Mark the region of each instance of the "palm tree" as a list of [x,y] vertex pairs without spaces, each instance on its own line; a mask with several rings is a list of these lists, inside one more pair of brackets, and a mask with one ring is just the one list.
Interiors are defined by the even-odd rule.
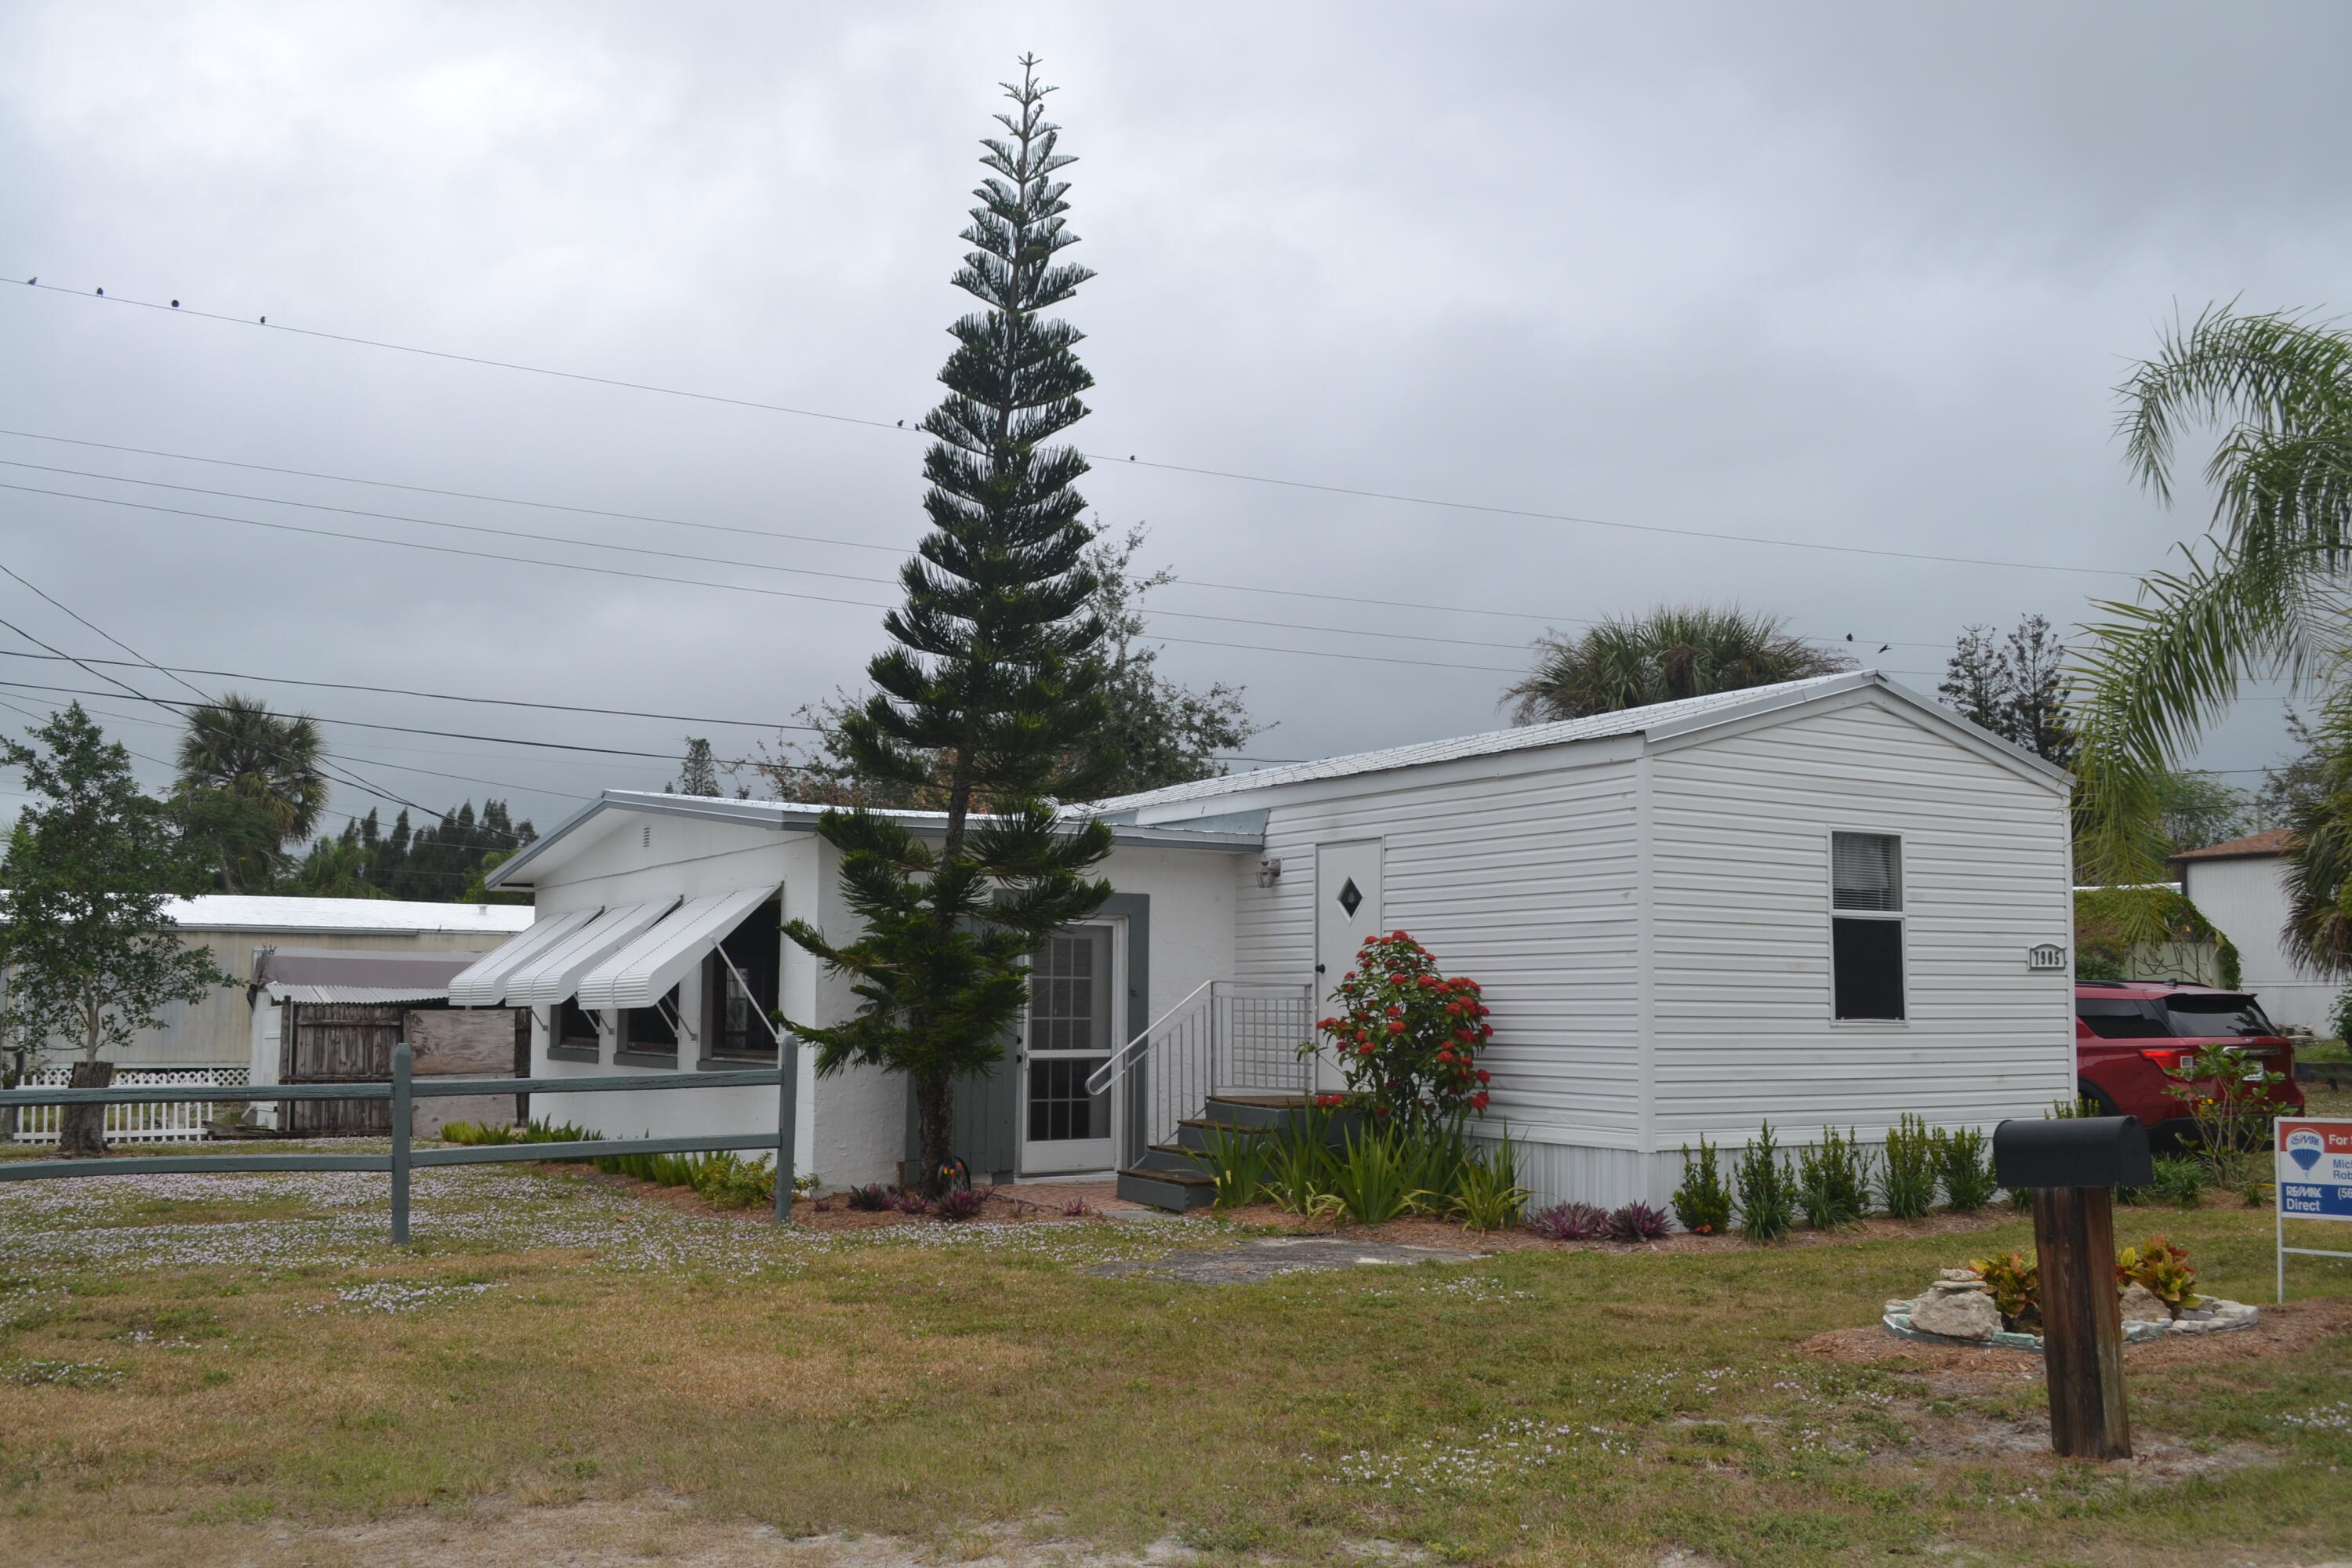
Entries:
[[326,803],[330,785],[320,767],[323,746],[316,721],[306,715],[278,716],[260,701],[231,693],[215,702],[192,708],[177,755],[179,776],[173,798],[185,832],[211,846],[221,887],[229,892],[267,889],[276,878],[284,845],[310,837]]
[[[2128,464],[2141,482],[2169,502],[2177,437],[2193,423],[2224,427],[2203,477],[2216,495],[2213,524],[2201,546],[2182,546],[2183,565],[2146,576],[2136,601],[2099,604],[2113,618],[2094,627],[2078,668],[2077,868],[2083,879],[2124,885],[2159,880],[2167,847],[2162,821],[2167,775],[2187,760],[2204,727],[2225,710],[2247,677],[2284,672],[2320,691],[2324,731],[2352,740],[2352,710],[2341,675],[2352,652],[2352,622],[2345,614],[2352,564],[2352,335],[2293,314],[2242,315],[2220,306],[2172,333],[2119,389]],[[2317,818],[2305,812],[2301,842],[2315,845]],[[2319,947],[2305,945],[2315,963],[2333,963]],[[2302,921],[2307,945],[2320,928]]]
[[1814,647],[1786,631],[1784,618],[1753,614],[1735,606],[1663,606],[1639,617],[1608,617],[1574,637],[1549,632],[1535,644],[1536,668],[1505,693],[1521,724],[1577,718],[1685,698],[1814,677],[1853,668],[1852,659]]

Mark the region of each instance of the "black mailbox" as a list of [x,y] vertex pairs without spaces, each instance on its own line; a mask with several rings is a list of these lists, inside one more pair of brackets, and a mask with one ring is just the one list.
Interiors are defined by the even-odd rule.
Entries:
[[2010,1120],[1998,1124],[1993,1138],[1994,1173],[2000,1184],[2010,1189],[2147,1186],[2154,1180],[2147,1131],[2135,1116],[2032,1121]]

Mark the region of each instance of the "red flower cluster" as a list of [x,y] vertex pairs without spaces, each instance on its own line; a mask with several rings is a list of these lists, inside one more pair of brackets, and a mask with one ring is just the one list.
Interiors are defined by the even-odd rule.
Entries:
[[1494,1032],[1476,982],[1438,974],[1432,955],[1403,931],[1365,939],[1355,968],[1348,972],[1333,994],[1342,1012],[1318,1021],[1318,1028],[1336,1050],[1353,1100],[1380,1116],[1396,1115],[1412,1121],[1486,1110],[1491,1075],[1475,1060]]

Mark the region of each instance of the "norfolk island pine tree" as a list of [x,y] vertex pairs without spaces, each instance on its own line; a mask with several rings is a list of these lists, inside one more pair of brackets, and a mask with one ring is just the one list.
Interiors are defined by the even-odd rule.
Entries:
[[932,1191],[951,1152],[955,1078],[994,1068],[1026,996],[1026,958],[1049,933],[1096,912],[1111,889],[1086,873],[1110,851],[1110,830],[1097,821],[1071,829],[1058,822],[1052,799],[1087,796],[1115,771],[1118,758],[1095,744],[1107,710],[1095,651],[1107,629],[1092,610],[1083,498],[1071,487],[1089,466],[1075,448],[1045,444],[1088,412],[1078,397],[1093,382],[1073,352],[1082,334],[1066,321],[1041,317],[1093,274],[1055,258],[1070,243],[1056,128],[1045,121],[1034,56],[1022,58],[1023,81],[1003,84],[1014,111],[996,116],[1006,136],[983,139],[985,177],[963,238],[973,247],[951,281],[983,305],[950,328],[958,343],[940,375],[948,394],[926,418],[925,509],[933,527],[900,572],[907,600],[884,621],[894,644],[868,664],[875,694],[841,717],[844,746],[862,776],[937,790],[947,809],[936,841],[867,810],[829,810],[818,834],[839,853],[845,900],[866,928],[855,941],[836,944],[804,920],[786,923],[790,939],[851,981],[859,1005],[846,1023],[791,1026],[814,1045],[820,1075],[863,1064],[908,1076],[916,1104],[922,1185]]

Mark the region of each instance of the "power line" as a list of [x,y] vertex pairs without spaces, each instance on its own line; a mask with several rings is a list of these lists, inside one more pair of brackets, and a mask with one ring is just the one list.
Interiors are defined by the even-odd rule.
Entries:
[[[1349,497],[1530,521],[1561,522],[1634,532],[1920,562],[2127,577],[2139,574],[2116,569],[1998,560],[1793,540],[1611,520],[1303,480],[1100,453],[1083,453],[1094,462]],[[858,426],[899,435],[923,435],[898,423],[471,355],[254,320],[118,295],[97,294],[27,280],[27,286],[47,292],[282,332],[452,362]]]
[[[558,562],[329,530],[194,510],[116,498],[99,497],[0,481],[0,489],[172,515],[229,522],[268,530],[483,560],[539,566],[620,578],[870,609],[888,609],[886,605],[737,584],[680,578],[576,563]],[[1155,640],[1257,651],[1448,669],[1512,674],[1525,673],[1515,668],[1486,667],[1315,649],[1265,647],[1202,639],[1155,637]]]
[[[875,551],[904,557],[911,547],[582,507],[564,503],[451,489],[2,428],[0,436],[334,482],[374,487],[423,494],[783,541]],[[1507,618],[1554,625],[1597,625],[1595,618],[1476,606],[1397,600],[1248,584],[1233,584],[1182,577],[1171,579],[1165,586],[1310,599],[1334,603]],[[1193,613],[1154,608],[1151,615],[1214,619]],[[110,475],[88,475],[131,483],[157,483]],[[1941,647],[1943,644],[1897,642],[1891,646]],[[1806,640],[1827,642],[1836,639],[1818,637]],[[301,506],[272,498],[255,498]]]

